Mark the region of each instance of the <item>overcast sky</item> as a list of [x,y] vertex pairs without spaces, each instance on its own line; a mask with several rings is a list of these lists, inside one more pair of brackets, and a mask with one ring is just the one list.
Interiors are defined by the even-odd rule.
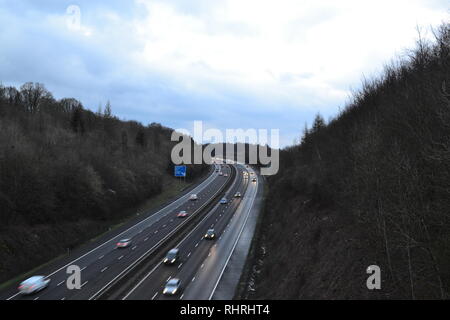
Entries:
[[[384,64],[414,46],[417,37],[416,26],[427,30],[449,19],[449,0],[379,0],[375,1],[347,0],[148,0],[71,1],[57,0],[0,0],[0,81],[5,85],[19,86],[28,81],[44,83],[56,98],[75,97],[87,108],[96,110],[110,100],[114,114],[122,119],[137,120],[145,124],[159,122],[169,127],[191,129],[194,120],[203,120],[206,128],[251,128],[280,129],[281,145],[290,145],[300,134],[305,122],[310,123],[318,111],[326,118],[336,114],[348,101],[351,90],[359,87],[363,75],[371,77],[381,70]],[[69,5],[76,5],[81,12],[80,26],[77,22]]]

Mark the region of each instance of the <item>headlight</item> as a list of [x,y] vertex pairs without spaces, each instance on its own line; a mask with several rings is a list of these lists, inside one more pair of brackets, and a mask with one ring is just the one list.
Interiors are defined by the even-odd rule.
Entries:
[[172,263],[175,262],[175,259],[172,259],[171,261]]
[[166,288],[163,290],[163,294],[166,294],[167,293],[167,289]]
[[164,262],[165,264],[168,260],[166,257],[164,260]]

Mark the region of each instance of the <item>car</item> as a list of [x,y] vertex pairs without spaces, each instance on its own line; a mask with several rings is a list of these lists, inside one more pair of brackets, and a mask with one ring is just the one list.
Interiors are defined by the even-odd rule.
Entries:
[[174,249],[169,250],[166,255],[164,259],[163,260],[164,264],[173,264],[178,260],[179,256],[179,250],[178,248],[174,248]]
[[254,178],[253,177],[252,182],[257,182],[257,180],[258,179]]
[[116,245],[116,248],[126,248],[130,246],[132,242],[131,239],[124,239],[120,240]]
[[236,192],[235,197],[236,198],[240,198],[241,197],[241,193],[240,192]]
[[29,278],[21,283],[18,288],[20,293],[23,294],[27,295],[35,293],[40,291],[44,289],[49,286],[50,280],[51,279],[47,279],[43,276],[34,276],[30,278]]
[[219,172],[219,176],[223,176],[223,173],[221,172]]
[[180,279],[174,278],[172,278],[167,282],[163,291],[163,294],[166,295],[176,295],[180,290],[180,286],[181,282]]
[[198,200],[198,196],[195,194],[191,194],[189,198],[190,201],[193,201]]
[[185,218],[189,215],[188,214],[187,212],[183,210],[184,211],[180,211],[177,215],[178,218]]
[[228,174],[224,174],[224,177],[228,177]]
[[213,229],[208,229],[204,237],[206,239],[207,239],[211,240],[215,238],[215,230]]
[[215,172],[219,172],[219,171],[218,167],[216,170],[215,168]]
[[220,204],[227,204],[228,202],[229,201],[225,198],[223,198],[220,200]]

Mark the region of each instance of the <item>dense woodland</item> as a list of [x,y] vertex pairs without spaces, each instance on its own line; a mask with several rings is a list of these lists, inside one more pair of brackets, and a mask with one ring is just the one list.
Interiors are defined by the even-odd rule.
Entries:
[[[115,222],[123,220],[132,212],[132,208],[162,192],[167,181],[173,173],[173,165],[170,160],[170,152],[175,142],[170,141],[173,130],[156,123],[146,126],[133,121],[122,121],[113,116],[110,103],[95,113],[86,109],[75,99],[56,100],[41,83],[26,83],[19,88],[0,86],[0,282],[45,262],[54,257],[104,231]],[[205,170],[206,166],[190,166],[187,179],[195,179]]]
[[[436,33],[436,41],[429,42],[419,38],[416,49],[385,67],[383,75],[376,79],[364,82],[363,87],[342,112],[327,123],[318,115],[312,127],[305,129],[301,143],[281,151],[281,168],[279,174],[269,178],[265,210],[254,249],[255,254],[245,298],[303,299],[341,299],[402,298],[409,299],[450,298],[450,24],[444,24]],[[381,267],[382,287],[381,291],[369,291],[366,286],[366,268],[375,264]]]

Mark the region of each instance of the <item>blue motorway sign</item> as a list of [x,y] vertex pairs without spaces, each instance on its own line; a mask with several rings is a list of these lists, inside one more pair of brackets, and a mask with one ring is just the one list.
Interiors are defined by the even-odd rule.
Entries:
[[175,166],[175,177],[186,177],[186,166]]

